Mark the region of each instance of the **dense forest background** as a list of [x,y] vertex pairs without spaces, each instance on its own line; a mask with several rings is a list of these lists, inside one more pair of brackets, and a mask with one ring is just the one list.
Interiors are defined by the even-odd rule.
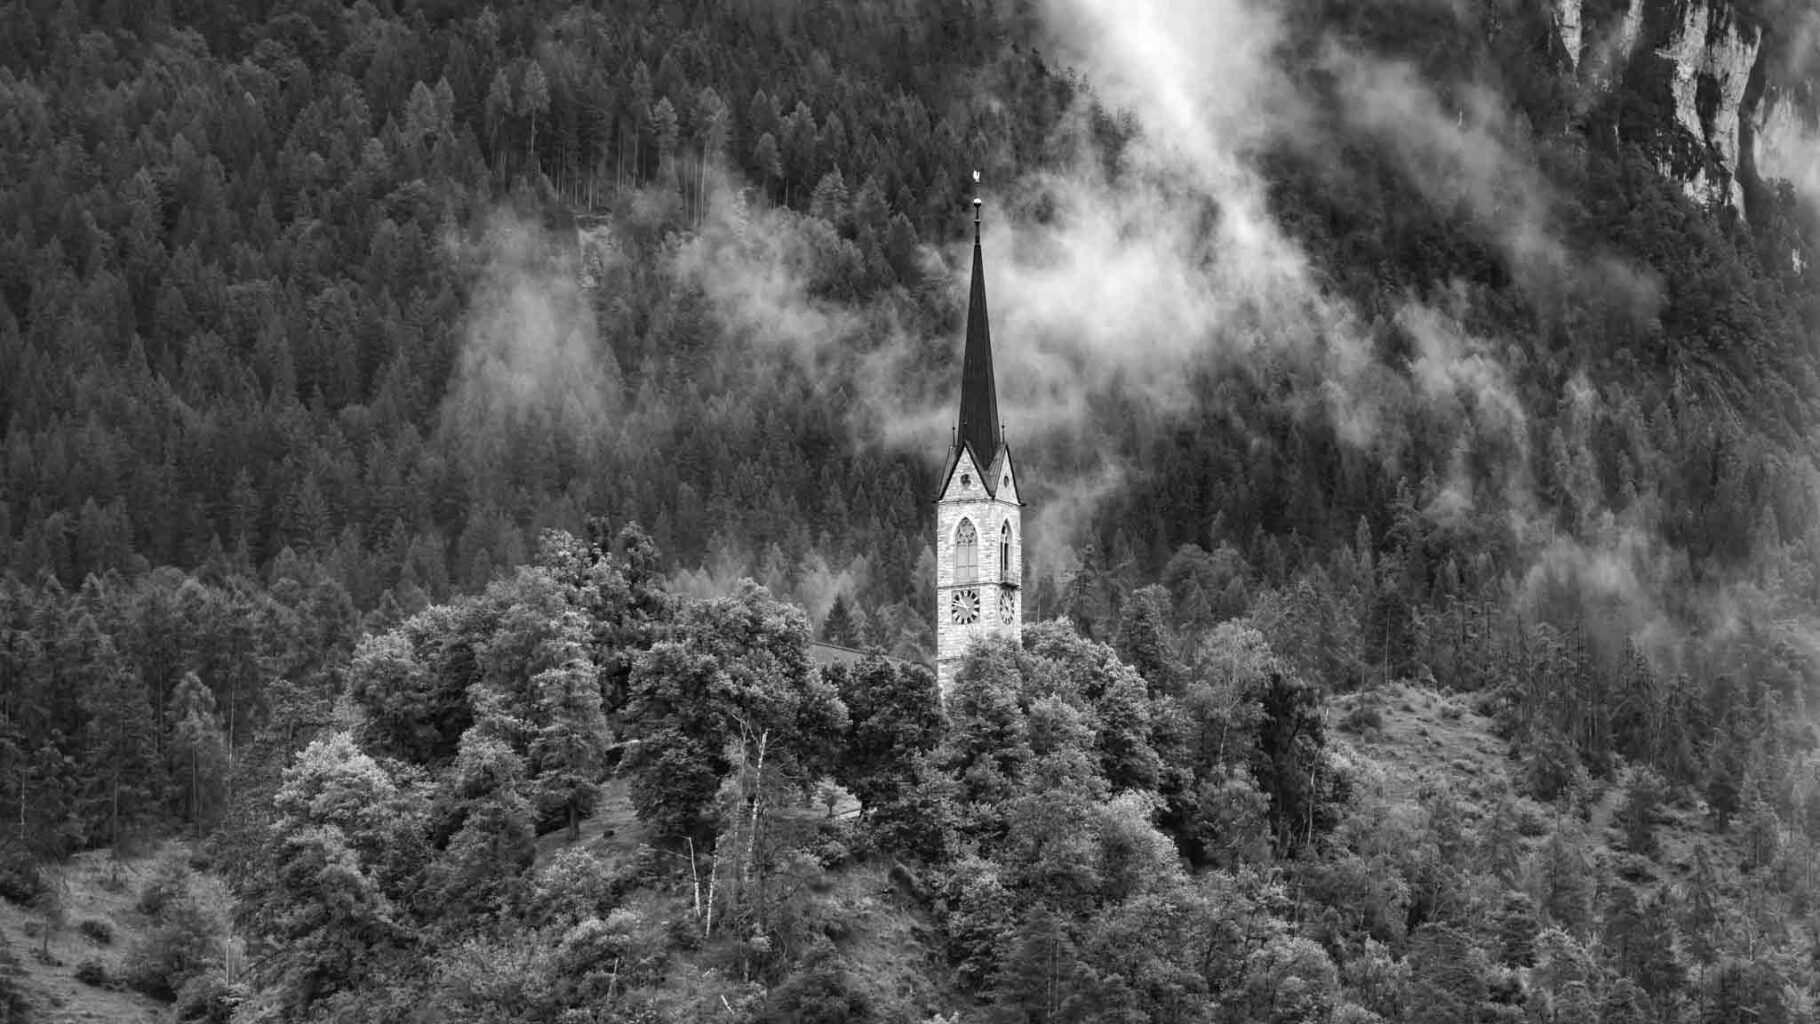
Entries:
[[[1557,7],[1420,1],[1155,4],[755,0],[494,6],[460,0],[9,4],[0,12],[0,816],[13,895],[33,899],[39,866],[183,826],[239,862],[243,941],[312,952],[256,975],[233,992],[260,1014],[382,1015],[438,991],[438,1019],[549,1019],[663,980],[664,949],[712,952],[717,897],[744,928],[726,976],[765,980],[766,997],[738,1005],[778,1020],[836,1003],[844,969],[780,893],[868,854],[927,868],[905,885],[938,908],[945,996],[1010,1020],[1417,1018],[1477,963],[1480,988],[1536,960],[1487,910],[1556,930],[1548,985],[1598,995],[1604,1019],[1812,1019],[1817,926],[1798,870],[1820,840],[1820,763],[1808,707],[1820,694],[1820,198],[1747,162],[1728,169],[1678,122],[1663,45],[1685,23],[1687,1],[1585,2],[1586,38],[1608,41],[1631,11],[1639,41],[1568,53]],[[1511,743],[1522,799],[1583,811],[1620,781],[1647,860],[1652,800],[1700,810],[1704,829],[1736,843],[1725,900],[1704,904],[1575,854],[1573,826],[1539,825],[1547,837],[1546,883],[1473,856],[1430,793],[1432,859],[1394,864],[1388,839],[1363,837],[1345,770],[1328,766],[1321,702],[1400,681],[1470,692]],[[916,669],[810,670],[801,648],[812,634],[918,663],[932,650],[932,497],[959,369],[970,170],[983,172],[986,243],[1004,416],[1027,488],[1033,640],[980,658],[944,719]],[[588,898],[539,902],[520,854],[532,833],[565,828],[596,812],[603,772],[619,765],[664,853],[744,841],[729,892],[708,892],[709,928],[667,940],[613,903],[688,859],[643,864]],[[1713,4],[1718,24],[1758,42],[1752,102],[1778,104],[1810,148],[1817,129],[1815,11],[1794,0]],[[768,824],[757,808],[833,777],[861,802],[861,835]],[[543,994],[447,995],[506,947],[480,949],[482,922],[511,921]],[[1110,929],[1172,920],[1207,959],[1114,965]],[[1105,874],[1062,878],[1068,855],[1015,836],[1104,840]],[[1695,174],[1736,176],[1742,204],[1708,203],[1686,184]],[[175,995],[208,957],[153,966],[151,988]],[[659,998],[599,1019],[694,1019]],[[303,878],[331,862],[353,889],[330,901]],[[193,986],[186,1012],[225,1014],[229,992]],[[645,965],[608,983],[563,959]],[[1389,872],[1402,895],[1352,891]],[[1332,997],[1283,996],[1290,975]]]

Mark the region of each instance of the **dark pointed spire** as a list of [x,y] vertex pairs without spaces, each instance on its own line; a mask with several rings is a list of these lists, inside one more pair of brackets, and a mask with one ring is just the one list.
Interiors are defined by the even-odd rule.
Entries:
[[980,213],[982,200],[976,197],[974,201],[975,235],[958,429],[961,444],[970,447],[983,474],[996,456],[1001,444],[1001,429],[997,406],[980,235]]

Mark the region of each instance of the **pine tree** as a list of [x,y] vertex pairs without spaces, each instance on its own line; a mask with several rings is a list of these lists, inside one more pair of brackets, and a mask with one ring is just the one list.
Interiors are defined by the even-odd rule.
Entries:
[[566,821],[570,841],[578,839],[581,816],[593,808],[608,726],[602,714],[598,669],[585,652],[586,626],[579,613],[566,613],[559,636],[550,642],[546,655],[554,666],[537,674],[532,681],[536,704],[537,735],[532,745],[537,801],[542,810],[559,812]]
[[95,832],[120,854],[122,842],[153,814],[152,803],[162,774],[156,758],[155,741],[147,696],[139,676],[125,665],[117,655],[111,638],[95,632],[92,621],[83,615],[75,633],[91,653],[83,675],[80,701],[86,718],[82,769],[90,820],[99,825]]
[[1552,923],[1565,930],[1578,933],[1590,924],[1595,881],[1578,836],[1570,836],[1558,828],[1536,854],[1540,859],[1540,879],[1542,887],[1542,905]]
[[214,696],[194,672],[189,672],[179,684],[172,699],[173,723],[170,756],[173,779],[180,781],[179,800],[184,816],[191,821],[199,837],[217,812],[224,787],[227,760],[225,738],[216,712]]
[[1033,1024],[1047,1024],[1065,1019],[1062,1010],[1083,973],[1067,919],[1041,908],[1030,915],[1008,935],[1002,966],[997,973],[993,994],[995,1002]]
[[532,805],[524,796],[524,762],[502,739],[488,734],[491,724],[483,721],[465,733],[451,773],[445,812],[461,822],[431,870],[428,885],[448,915],[458,918],[497,913],[506,903],[508,892],[535,858],[535,836]]
[[851,647],[856,645],[857,638],[854,634],[854,624],[850,607],[844,594],[837,594],[823,623],[823,638],[828,643]]
[[1495,918],[1500,962],[1519,967],[1533,966],[1535,962],[1537,937],[1541,930],[1541,921],[1533,899],[1526,893],[1512,889],[1504,894]]
[[548,80],[539,61],[534,59],[527,61],[521,85],[519,111],[529,118],[529,132],[527,146],[527,168],[534,173],[538,171],[537,138],[538,118],[548,113],[550,106],[550,93]]
[[1124,605],[1114,643],[1122,658],[1139,672],[1154,694],[1179,694],[1182,683],[1182,668],[1171,647],[1167,630],[1170,619],[1168,590],[1159,585],[1153,585],[1135,592]]
[[1728,828],[1742,806],[1745,764],[1745,742],[1736,725],[1729,725],[1723,721],[1708,753],[1704,783],[1705,796],[1716,827],[1722,831]]
[[1654,831],[1655,817],[1666,795],[1666,786],[1660,776],[1647,768],[1638,768],[1631,772],[1626,799],[1619,809],[1617,817],[1624,833],[1626,849],[1641,856],[1654,857],[1658,849]]
[[1319,694],[1312,686],[1274,671],[1259,696],[1262,713],[1250,766],[1261,790],[1270,796],[1270,818],[1277,847],[1283,853],[1298,849],[1332,829],[1338,822],[1339,809],[1347,794],[1347,780],[1330,765]]
[[1451,926],[1429,923],[1422,926],[1411,936],[1409,959],[1411,973],[1408,1020],[1414,1024],[1456,1024],[1476,1017],[1487,995],[1483,954],[1475,947],[1467,934]]

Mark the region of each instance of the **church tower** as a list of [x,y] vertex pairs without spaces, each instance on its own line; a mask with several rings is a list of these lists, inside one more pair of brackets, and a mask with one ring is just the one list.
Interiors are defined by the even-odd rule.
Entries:
[[975,236],[958,420],[937,503],[937,610],[937,677],[944,698],[973,640],[990,635],[1021,635],[1022,538],[1020,502],[1010,452],[1003,440],[996,399],[980,236],[981,199],[973,199]]

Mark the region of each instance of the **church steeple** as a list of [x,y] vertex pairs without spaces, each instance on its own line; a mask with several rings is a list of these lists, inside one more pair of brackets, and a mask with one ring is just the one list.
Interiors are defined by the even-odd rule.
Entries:
[[958,430],[959,444],[970,448],[977,463],[983,468],[996,459],[1001,443],[1001,426],[997,406],[983,265],[980,215],[982,199],[973,199],[975,235],[972,257],[972,274],[963,365]]
[[974,199],[975,234],[959,416],[936,509],[936,664],[939,689],[946,696],[973,642],[991,635],[1016,639],[1021,635],[1023,562],[1020,487],[1009,449],[1004,445],[996,398],[980,236],[980,199]]

